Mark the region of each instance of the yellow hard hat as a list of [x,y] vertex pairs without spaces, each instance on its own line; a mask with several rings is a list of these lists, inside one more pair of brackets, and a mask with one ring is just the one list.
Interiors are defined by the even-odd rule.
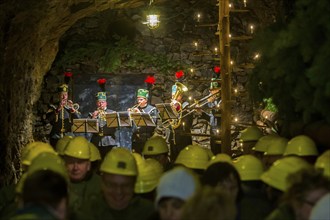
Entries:
[[254,126],[250,126],[252,127],[248,127],[240,132],[240,140],[241,142],[250,141],[255,141],[259,140],[259,138],[263,136],[262,132],[261,131],[258,127]]
[[323,174],[328,177],[330,178],[330,150],[327,150],[318,157],[315,163],[315,167],[318,169],[319,169],[323,170]]
[[175,161],[175,164],[181,164],[189,168],[196,169],[206,169],[209,160],[209,156],[207,150],[199,145],[188,145],[188,146],[181,150]]
[[159,154],[168,153],[168,147],[166,142],[164,138],[160,136],[153,136],[147,140],[143,148],[142,153],[144,155],[155,155]]
[[138,172],[136,160],[135,159],[131,152],[127,149],[123,147],[116,147],[111,149],[111,151],[107,153],[101,165],[100,170],[102,172],[106,173],[123,175],[128,176],[137,176]]
[[57,153],[55,151],[50,144],[42,142],[33,142],[33,144],[29,147],[28,151],[24,152],[24,154],[22,154],[22,164],[28,166],[29,166],[34,158],[38,156],[40,153],[45,152],[49,152],[55,154]]
[[231,164],[233,163],[231,158],[228,154],[222,153],[218,153],[220,154],[216,154],[215,156],[212,156],[207,165],[207,167],[208,167],[213,164],[219,162],[227,162]]
[[67,145],[64,151],[64,155],[69,156],[74,158],[83,159],[88,159],[88,161],[91,157],[91,152],[88,140],[85,137],[81,136],[77,136],[73,138],[72,138]]
[[234,166],[237,170],[239,174],[242,181],[259,180],[261,175],[264,171],[264,168],[262,162],[256,157],[252,155],[242,155],[234,160],[233,163]]
[[69,181],[69,177],[64,162],[61,157],[52,153],[46,152],[42,152],[44,153],[39,154],[32,162],[28,169],[27,174],[29,175],[39,170],[50,170],[59,174],[64,177],[67,181]]
[[42,142],[31,142],[29,143],[25,146],[25,147],[21,149],[21,158],[25,158],[29,150],[34,147],[39,143],[44,143]]
[[89,142],[90,152],[91,153],[90,160],[92,162],[99,160],[101,160],[101,156],[99,151],[98,149],[93,143]]
[[142,155],[136,152],[133,152],[132,154],[134,157],[138,166],[138,168],[140,164],[144,163],[144,158],[141,156]]
[[277,136],[273,135],[268,135],[260,137],[256,144],[255,145],[252,149],[252,150],[260,152],[266,152],[269,146],[272,142]]
[[42,170],[50,170],[59,174],[64,177],[67,182],[69,182],[69,177],[67,171],[67,170],[62,159],[57,155],[53,153],[49,152],[42,152],[33,159],[26,173],[23,174],[17,185],[15,189],[17,193],[22,193],[23,188],[25,180],[27,177],[37,171]]
[[318,151],[314,142],[311,138],[305,135],[300,135],[291,139],[288,143],[286,147],[286,149],[283,155],[285,156],[288,155],[309,156],[316,156],[318,155]]
[[64,151],[66,147],[69,142],[73,137],[71,136],[65,136],[61,138],[57,141],[55,148],[56,152],[60,155],[64,155]]
[[265,155],[283,155],[283,154],[285,151],[288,141],[288,139],[281,137],[276,137],[270,144],[268,147],[268,148],[264,154]]
[[289,156],[275,161],[271,167],[261,175],[261,180],[267,184],[281,191],[286,191],[288,187],[287,182],[286,180],[289,175],[298,171],[302,169],[306,169],[311,167],[311,165],[303,159],[296,156]]
[[147,158],[143,163],[138,164],[138,175],[137,180],[135,186],[135,193],[145,193],[150,192],[156,188],[158,184],[158,182],[163,173],[164,172],[163,167],[157,160],[151,158]]
[[15,192],[18,194],[22,194],[23,192],[23,188],[25,180],[27,176],[27,173],[23,173],[17,184],[16,183]]

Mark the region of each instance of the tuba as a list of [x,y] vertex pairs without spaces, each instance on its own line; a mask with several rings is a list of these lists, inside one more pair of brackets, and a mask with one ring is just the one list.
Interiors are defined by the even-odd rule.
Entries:
[[175,129],[179,127],[181,123],[182,113],[182,106],[181,102],[177,101],[177,98],[185,92],[188,91],[188,88],[183,84],[179,82],[175,82],[176,90],[174,94],[172,96],[171,104],[173,109],[178,113],[178,118],[176,119],[170,119],[169,122],[169,126],[170,124],[172,128]]

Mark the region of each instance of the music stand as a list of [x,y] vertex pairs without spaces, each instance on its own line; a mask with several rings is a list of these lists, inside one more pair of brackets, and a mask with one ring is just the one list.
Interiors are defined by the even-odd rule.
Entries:
[[130,115],[132,119],[137,127],[155,127],[156,125],[152,118],[151,117],[148,113],[140,112],[136,113],[131,113]]
[[98,133],[99,131],[99,127],[98,120],[96,119],[73,119],[72,132],[77,133]]
[[132,123],[129,112],[125,111],[127,112],[118,112],[106,113],[106,117],[107,127],[111,128],[124,127],[131,127],[132,125]]
[[173,119],[177,119],[179,115],[178,114],[178,113],[173,107],[171,103],[157,103],[159,104],[155,104],[155,105],[158,110],[160,116],[162,120]]

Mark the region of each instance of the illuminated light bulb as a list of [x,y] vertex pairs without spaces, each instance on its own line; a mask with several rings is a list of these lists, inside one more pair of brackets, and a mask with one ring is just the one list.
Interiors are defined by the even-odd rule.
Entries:
[[254,57],[254,59],[259,59],[260,58],[260,54],[258,53],[256,53]]
[[188,99],[191,100],[192,100],[192,97],[190,95]]
[[252,35],[254,32],[254,26],[252,25],[250,25],[250,31]]
[[230,63],[232,66],[234,62],[231,60]]
[[199,12],[197,15],[197,22],[200,22],[201,14]]
[[232,8],[232,4],[230,2],[229,4],[229,8]]
[[193,73],[194,71],[194,69],[192,68],[190,68],[190,72]]
[[231,34],[229,34],[229,38],[231,38]]
[[215,105],[217,106],[218,109],[220,106],[220,104]]
[[217,134],[219,134],[219,129],[216,130]]
[[238,122],[238,118],[236,116],[234,119],[235,122]]
[[145,22],[144,23],[145,25],[146,23],[149,28],[150,29],[154,29],[158,27],[159,27],[160,22],[159,17],[159,15],[155,14],[149,14],[151,15],[147,15],[146,19],[148,20]]
[[247,1],[245,0],[243,0],[244,6],[245,8],[247,5]]
[[234,92],[237,93],[238,93],[238,89],[234,89]]
[[198,48],[198,43],[196,42],[194,42],[195,49],[197,50]]
[[218,48],[216,47],[214,48],[215,54],[216,56],[218,53]]
[[239,144],[242,148],[243,144],[241,141]]

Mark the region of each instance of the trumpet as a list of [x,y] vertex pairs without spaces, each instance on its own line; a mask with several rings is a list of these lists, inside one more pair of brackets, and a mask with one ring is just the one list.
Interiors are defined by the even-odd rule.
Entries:
[[128,109],[129,112],[136,113],[140,112],[140,110],[138,108],[140,107],[141,103],[137,103],[137,104]]
[[68,100],[64,106],[64,107],[68,109],[72,109],[77,112],[79,113],[79,111],[78,111],[80,106],[79,105],[78,103],[74,103],[70,100]]

